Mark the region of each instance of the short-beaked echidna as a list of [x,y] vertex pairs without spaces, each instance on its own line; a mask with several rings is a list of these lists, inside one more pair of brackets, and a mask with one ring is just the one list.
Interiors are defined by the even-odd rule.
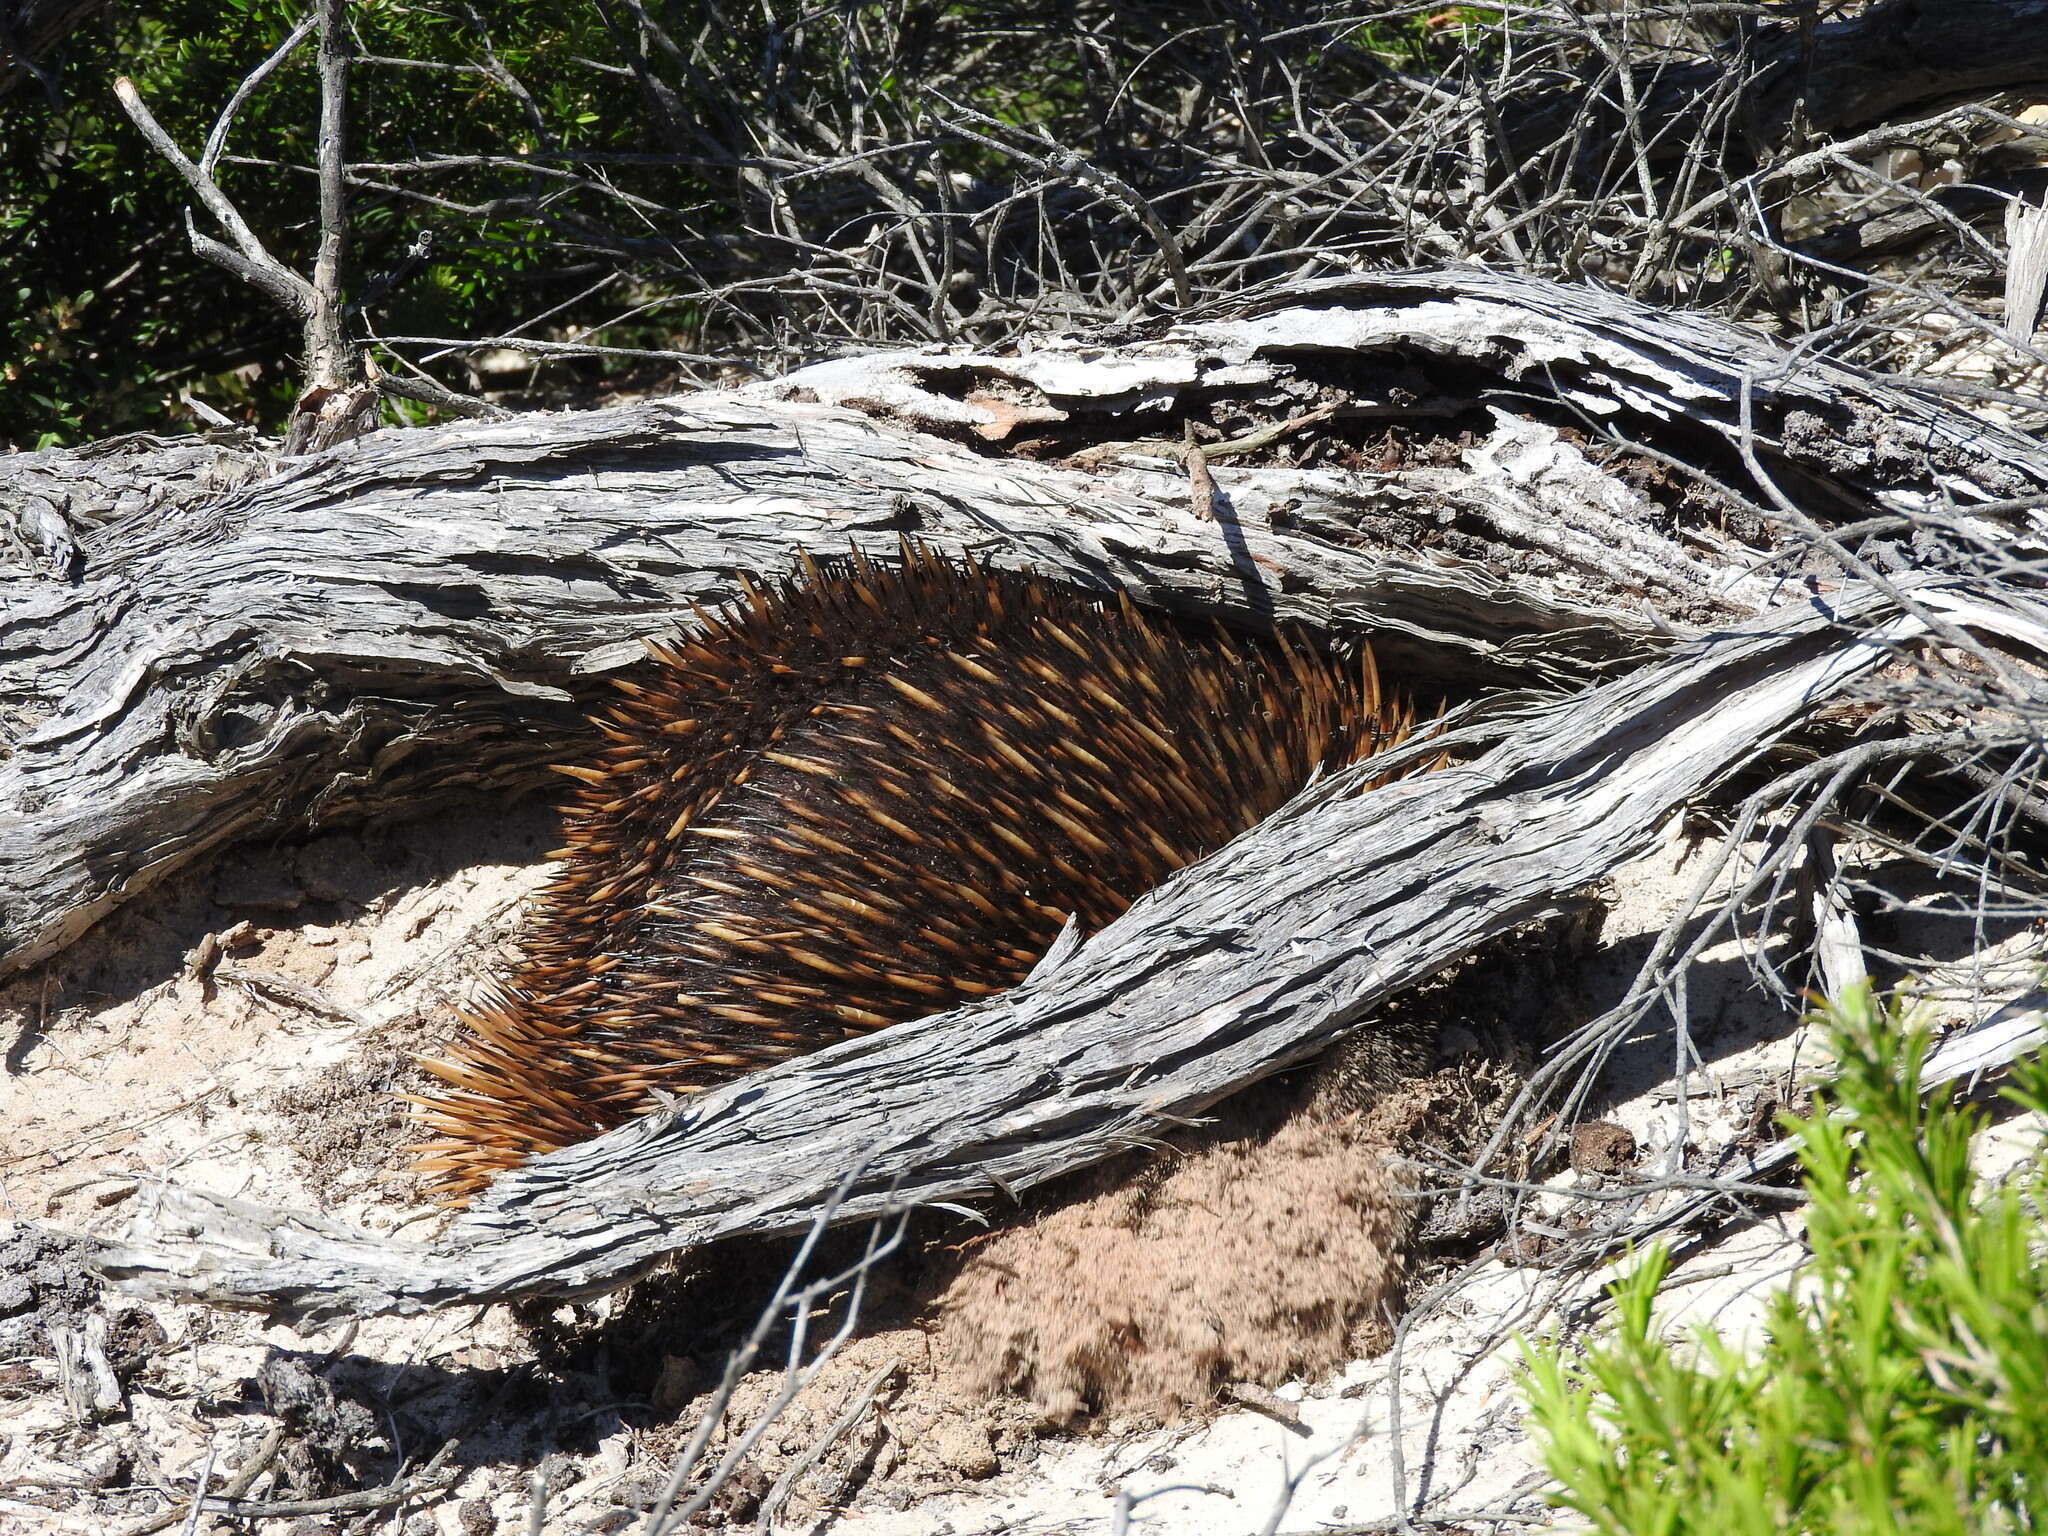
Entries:
[[1291,798],[1320,767],[1348,764],[1400,736],[1406,720],[1381,694],[1369,651],[1333,657],[1290,635],[1266,639],[1187,627],[1063,587],[906,547],[899,561],[805,561],[800,576],[709,616],[687,637],[650,645],[651,663],[595,721],[604,745],[589,760],[560,767],[580,782],[568,809],[563,865],[519,941],[524,958],[467,1017],[470,1033],[445,1060],[424,1063],[448,1088],[421,1106],[435,1136],[421,1160],[458,1196],[530,1155],[586,1139],[647,1109],[656,1089],[682,1094],[826,1044],[1003,991],[1024,976],[1072,918],[1093,932],[1178,868],[1219,848]]

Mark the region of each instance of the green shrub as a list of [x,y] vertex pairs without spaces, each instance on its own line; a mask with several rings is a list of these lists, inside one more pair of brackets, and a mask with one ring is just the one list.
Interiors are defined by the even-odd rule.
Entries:
[[[173,137],[194,154],[242,77],[288,34],[305,9],[297,0],[162,0],[147,6],[116,0],[79,25],[44,62],[62,73],[62,104],[27,86],[0,99],[0,266],[12,304],[0,306],[0,447],[70,443],[127,429],[188,430],[194,423],[174,402],[183,388],[260,427],[276,427],[298,389],[298,322],[189,250],[182,212],[194,199],[177,174],[149,150],[111,97],[112,78],[129,74]],[[360,0],[348,12],[361,51],[443,65],[431,70],[358,65],[350,86],[350,146],[356,161],[405,161],[434,154],[516,156],[533,146],[529,112],[543,116],[564,150],[593,141],[597,111],[618,95],[604,74],[575,66],[574,55],[602,51],[604,32],[595,10],[510,0],[488,8],[490,51],[471,10]],[[536,219],[472,220],[397,192],[358,187],[351,204],[351,269],[356,287],[401,267],[422,230],[439,235],[436,259],[376,306],[375,319],[391,333],[485,335],[561,298],[571,260],[545,249]],[[317,238],[315,186],[310,166],[319,104],[309,45],[269,79],[240,112],[219,177],[268,248],[290,268],[309,271]],[[464,207],[524,188],[512,173],[478,168],[423,178],[422,191]],[[470,73],[488,55],[535,84],[530,104]],[[628,120],[603,148],[641,148]]]
[[[631,6],[352,0],[347,12],[358,55],[349,88],[351,335],[486,337],[545,319],[544,340],[598,327],[607,346],[704,353],[748,367],[777,368],[849,348],[956,338],[982,345],[1066,323],[1067,296],[1098,318],[1123,312],[1154,259],[1122,208],[1023,155],[995,151],[940,126],[938,92],[991,120],[1042,131],[1138,190],[1173,228],[1209,230],[1215,283],[1251,287],[1300,270],[1304,238],[1341,267],[1352,250],[1391,250],[1396,239],[1369,178],[1336,177],[1343,216],[1303,215],[1300,236],[1245,215],[1293,201],[1238,189],[1243,164],[1277,164],[1288,188],[1329,150],[1311,124],[1376,135],[1390,64],[1428,76],[1485,47],[1490,7],[1350,9],[1327,0],[1092,0],[724,6],[678,0]],[[62,79],[61,103],[28,86],[0,97],[0,451],[137,429],[191,430],[181,391],[262,429],[280,427],[299,384],[298,323],[190,249],[182,217],[193,196],[114,105],[111,80],[127,74],[175,140],[195,152],[238,85],[301,19],[301,0],[109,0],[42,59]],[[218,175],[262,241],[287,267],[306,272],[318,238],[314,179],[317,83],[309,44],[269,77],[241,109]],[[540,394],[561,401],[675,384],[679,370],[613,358],[550,362]],[[443,383],[479,388],[460,365],[440,361]]]
[[[1840,1063],[1840,1077],[1806,1117],[1791,1119],[1808,1194],[1809,1265],[1770,1303],[1765,1347],[1747,1354],[1709,1327],[1676,1349],[1659,1336],[1652,1305],[1670,1259],[1660,1248],[1610,1290],[1618,1311],[1614,1333],[1577,1356],[1561,1342],[1525,1346],[1527,1397],[1560,1505],[1614,1536],[1990,1532],[2040,1530],[2048,1518],[2048,1270],[2041,1261],[2040,1215],[2048,1188],[2048,1160],[2038,1151],[2021,1172],[1991,1189],[1971,1171],[1970,1152],[1987,1116],[1945,1088],[1921,1098],[1928,1031],[1865,992],[1820,1014]],[[2037,1060],[2017,1065],[2008,1096],[2036,1112],[2048,1107],[2048,1068]]]

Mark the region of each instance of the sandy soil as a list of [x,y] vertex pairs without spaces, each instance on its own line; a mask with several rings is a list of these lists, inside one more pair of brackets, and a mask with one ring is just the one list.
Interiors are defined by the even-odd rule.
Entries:
[[[1695,848],[1677,839],[1597,892],[1586,916],[1525,935],[1415,996],[1357,1046],[1242,1099],[1160,1155],[1094,1171],[981,1225],[931,1216],[874,1273],[850,1338],[744,1457],[705,1522],[881,1535],[1109,1529],[1123,1499],[1134,1527],[1197,1533],[1279,1529],[1364,1525],[1425,1494],[1440,1508],[1495,1506],[1528,1494],[1533,1471],[1504,1340],[1562,1299],[1588,1315],[1605,1275],[1547,1269],[1532,1223],[1584,1221],[1570,1190],[1754,1144],[1813,1056],[1794,1013],[1763,994],[1732,943],[1707,952],[1689,996],[1699,1062],[1683,1102],[1670,1091],[1670,1035],[1655,1021],[1611,1063],[1566,1159],[1531,1170],[1556,1186],[1503,1242],[1503,1207],[1425,1199],[1432,1167],[1471,1153],[1544,1044],[1617,1000],[1699,867]],[[376,1485],[454,1442],[432,1496],[361,1511],[279,1515],[258,1528],[454,1533],[624,1530],[654,1498],[787,1259],[779,1247],[727,1248],[594,1304],[390,1320],[304,1337],[255,1318],[104,1296],[53,1230],[117,1230],[137,1177],[164,1176],[269,1202],[316,1207],[386,1231],[443,1219],[407,1165],[412,1057],[452,1034],[450,1006],[505,957],[556,828],[544,808],[496,808],[298,846],[240,848],[124,909],[63,957],[0,990],[0,1531],[104,1532],[181,1519],[200,1471],[262,1470],[242,1492],[274,1507]],[[1692,1234],[1672,1294],[1673,1317],[1740,1323],[1797,1257],[1796,1219]],[[787,1334],[775,1333],[736,1393],[709,1456],[726,1456],[783,1390]],[[2009,972],[1948,977],[1955,996],[2030,984],[2031,954],[2015,943]],[[59,1364],[67,1340],[97,1348],[113,1379],[95,1384]],[[1915,953],[1969,950],[1971,936],[1914,933]],[[811,1338],[831,1333],[844,1297],[825,1299]],[[855,1234],[828,1243],[821,1265],[848,1261]],[[1902,949],[1896,923],[1865,934]]]

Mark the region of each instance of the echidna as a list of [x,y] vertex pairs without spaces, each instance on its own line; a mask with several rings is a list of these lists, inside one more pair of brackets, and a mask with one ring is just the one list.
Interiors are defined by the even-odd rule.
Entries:
[[1288,636],[1269,640],[1191,631],[1133,608],[906,545],[900,562],[804,561],[801,576],[700,621],[693,636],[649,646],[653,662],[595,722],[606,743],[591,761],[559,766],[576,780],[561,868],[520,942],[525,957],[467,1019],[472,1032],[447,1059],[424,1064],[450,1088],[422,1106],[436,1137],[421,1159],[458,1196],[527,1156],[589,1138],[649,1108],[654,1089],[683,1094],[808,1050],[1002,991],[1020,980],[1074,916],[1084,932],[1100,928],[1175,870],[1218,848],[1288,800],[1320,767],[1350,763],[1402,734],[1406,719],[1381,697],[1369,651],[1339,660]]

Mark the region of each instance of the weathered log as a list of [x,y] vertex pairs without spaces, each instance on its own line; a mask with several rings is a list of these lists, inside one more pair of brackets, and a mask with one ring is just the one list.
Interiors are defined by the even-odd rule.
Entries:
[[[2025,502],[2048,487],[2048,455],[2032,440],[1708,321],[1480,271],[1325,281],[1138,334],[1051,341],[1015,357],[913,352],[824,364],[775,383],[588,414],[385,434],[196,498],[136,505],[137,457],[45,456],[0,460],[0,494],[73,537],[69,562],[0,589],[0,967],[33,963],[168,869],[253,830],[411,808],[460,788],[516,782],[572,737],[582,696],[696,603],[732,596],[737,574],[786,571],[801,550],[887,549],[902,535],[1190,615],[1371,633],[1385,665],[1414,687],[1607,681],[1501,728],[1473,763],[1360,796],[1328,785],[1181,877],[1007,996],[764,1073],[514,1173],[431,1247],[391,1246],[320,1219],[166,1189],[108,1268],[136,1285],[312,1316],[600,1289],[715,1237],[800,1227],[847,1171],[858,1170],[840,1215],[1024,1187],[1113,1152],[1326,1045],[1395,991],[1546,911],[1644,845],[1661,821],[1886,654],[1875,636],[1918,634],[1928,612],[1874,588],[1843,598],[1873,633],[1841,629],[1773,522],[2004,505],[1975,535],[2041,521]],[[247,450],[180,447],[187,476],[244,473]],[[1286,445],[1313,432],[1331,452],[1303,465]]]
[[[0,586],[0,971],[48,956],[117,904],[206,849],[258,830],[419,808],[436,795],[520,781],[570,737],[593,675],[637,657],[636,639],[734,593],[734,573],[786,571],[800,549],[889,548],[901,534],[1188,614],[1372,631],[1383,657],[1412,684],[1553,681],[1766,606],[1773,588],[1749,569],[1770,547],[1769,530],[1700,527],[1629,483],[1630,446],[1736,480],[1747,394],[1751,445],[1784,490],[1820,514],[1997,501],[2048,487],[2048,458],[2033,441],[1696,317],[1673,316],[1590,291],[1465,271],[1318,283],[1119,342],[1069,338],[1012,358],[912,352],[830,364],[736,394],[701,394],[600,412],[381,435],[188,500],[145,495],[153,455],[167,453],[194,491],[262,468],[247,450],[201,446],[0,459],[0,508],[46,529],[54,517],[76,546],[60,565]],[[1331,432],[1468,413],[1454,453],[1386,472],[1215,461],[1213,518],[1195,517],[1173,429],[1192,407],[1221,400],[1285,419],[1306,408]],[[997,445],[1024,424],[1056,435],[1063,462],[1022,462]]]
[[1673,811],[1937,619],[2000,631],[2048,650],[2048,605],[1925,581],[1911,589],[1910,612],[1870,590],[1806,605],[1681,647],[1636,673],[1536,711],[1476,761],[1358,793],[1356,771],[1315,788],[1227,849],[1178,875],[1093,938],[1049,960],[1012,992],[758,1073],[503,1176],[432,1245],[391,1242],[303,1212],[272,1210],[173,1186],[150,1190],[126,1242],[103,1251],[101,1269],[126,1287],[310,1319],[607,1290],[669,1256],[725,1237],[799,1232],[838,1193],[838,1220],[860,1220],[898,1206],[1009,1195],[1182,1125],[1223,1096],[1325,1048],[1389,995],[1520,924],[1567,909],[1573,893],[1649,846]]

